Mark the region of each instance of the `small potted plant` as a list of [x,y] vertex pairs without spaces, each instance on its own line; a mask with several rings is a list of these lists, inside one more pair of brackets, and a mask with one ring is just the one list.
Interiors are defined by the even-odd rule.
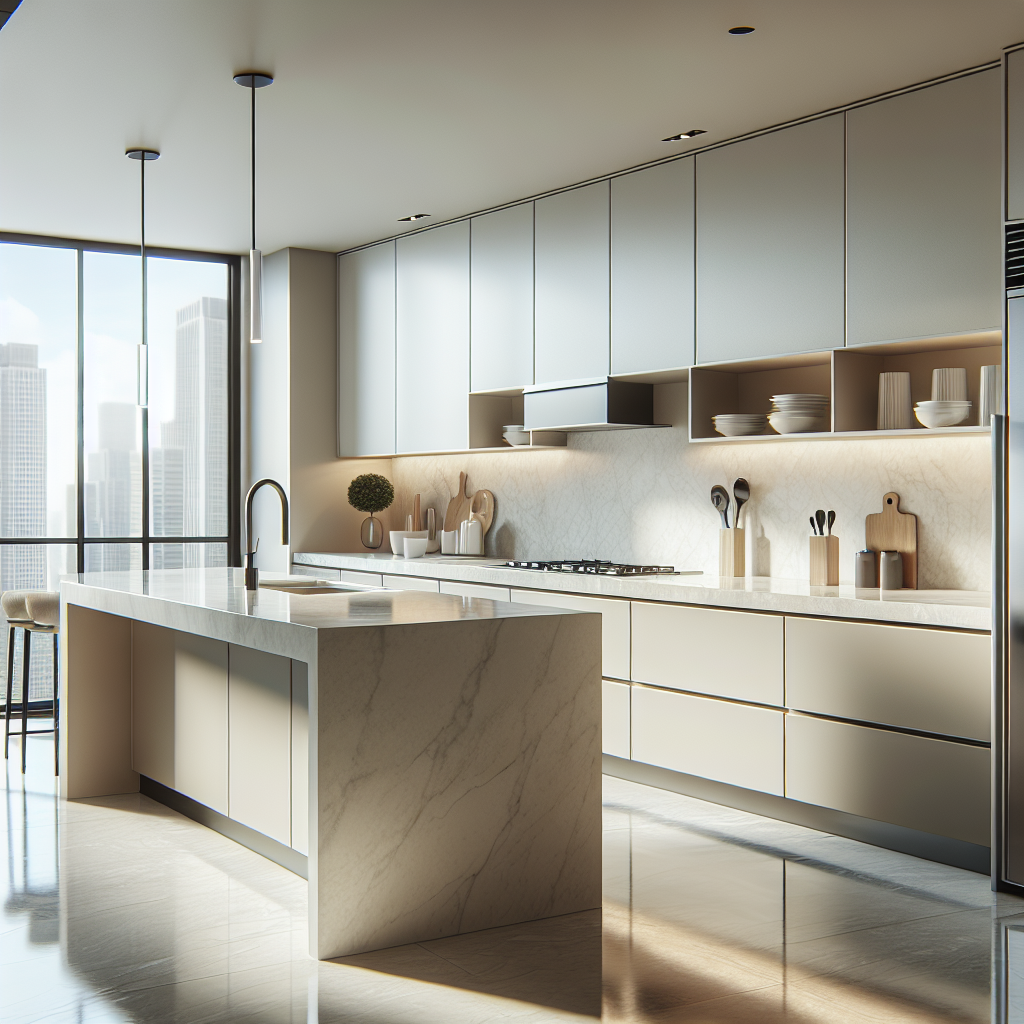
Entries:
[[372,514],[382,511],[390,506],[394,499],[394,486],[385,476],[370,473],[360,475],[353,479],[349,486],[347,495],[349,504],[355,509],[371,514],[361,523],[361,541],[364,547],[373,550],[381,546],[384,533],[382,523]]

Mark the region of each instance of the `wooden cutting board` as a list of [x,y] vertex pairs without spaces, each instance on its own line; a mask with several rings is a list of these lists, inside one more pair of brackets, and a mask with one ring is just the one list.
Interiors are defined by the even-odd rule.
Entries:
[[458,529],[458,523],[470,519],[472,499],[466,492],[467,475],[464,471],[460,473],[458,490],[449,503],[444,518],[443,529],[448,532]]
[[883,512],[866,516],[865,525],[866,548],[876,552],[876,579],[880,579],[880,552],[886,550],[897,550],[902,555],[904,588],[917,589],[918,583],[917,560],[917,516],[899,511],[899,495],[894,492],[889,492],[883,496]]
[[495,506],[494,494],[488,490],[477,490],[473,496],[471,502],[471,515],[482,523],[482,534],[486,535],[493,521]]

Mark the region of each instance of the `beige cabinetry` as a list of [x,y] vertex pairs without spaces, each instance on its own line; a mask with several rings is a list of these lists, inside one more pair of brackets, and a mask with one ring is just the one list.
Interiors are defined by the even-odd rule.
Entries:
[[[632,602],[632,680],[644,683],[749,702],[783,706],[783,616],[656,603]],[[731,661],[730,652],[743,653],[739,663]]]
[[853,622],[786,617],[786,703],[790,708],[828,716],[983,741],[989,740],[991,695],[990,636],[981,634]]
[[228,813],[231,818],[286,845],[291,843],[291,662],[287,658],[230,644],[229,703],[229,790]]
[[397,590],[420,591],[434,593],[439,593],[439,580],[399,575],[393,575],[383,574],[382,579],[383,588]]
[[309,764],[309,700],[308,667],[305,663],[291,660],[291,846],[301,854],[308,855],[308,840]]
[[468,597],[483,598],[498,601],[511,601],[510,588],[486,584],[476,584],[442,580],[439,585],[440,593]]
[[786,741],[786,796],[798,800],[980,845],[989,844],[989,799],[990,753],[987,748],[852,724],[811,718],[792,713],[787,716]]
[[630,679],[630,602],[626,600],[518,589],[512,588],[511,593],[512,602],[564,608],[577,611],[598,612],[602,615],[602,659],[604,676],[626,680]]
[[630,684],[604,679],[602,683],[602,749],[604,753],[627,759],[630,758],[631,740]]
[[631,688],[631,746],[634,760],[733,785],[783,796],[783,712],[764,708],[636,685]]
[[379,587],[383,586],[383,578],[381,574],[344,569],[340,571],[340,579],[345,582],[368,586],[372,586]]
[[136,621],[132,623],[132,763],[134,770],[223,814],[228,814],[228,647],[227,643]]

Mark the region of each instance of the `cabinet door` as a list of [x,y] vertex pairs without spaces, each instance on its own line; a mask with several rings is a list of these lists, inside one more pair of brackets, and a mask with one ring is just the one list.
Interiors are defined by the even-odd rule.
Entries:
[[387,589],[430,592],[431,593],[439,593],[439,581],[435,579],[420,578],[401,575],[391,575],[383,574],[382,579],[383,587]]
[[395,454],[395,243],[391,241],[338,257],[338,367],[339,379],[338,402],[339,457]]
[[604,181],[536,201],[535,242],[536,305],[535,338],[535,383],[542,384],[607,376],[609,369],[609,182]]
[[522,388],[533,383],[534,277],[534,210],[532,203],[519,205],[471,220],[471,382],[473,391]]
[[631,689],[632,759],[692,775],[781,796],[783,792],[783,712],[725,701],[633,685]]
[[463,450],[469,447],[468,393],[469,389],[469,223],[461,222],[397,239],[397,452]]
[[475,597],[507,602],[511,601],[510,588],[484,584],[475,584],[441,580],[439,587],[440,593],[462,596]]
[[380,587],[383,585],[382,580],[382,575],[378,573],[372,573],[354,570],[343,569],[340,573],[340,579],[344,582],[349,582],[362,585]]
[[692,365],[694,358],[694,161],[691,157],[613,178],[611,184],[611,372],[615,374],[676,368]]
[[844,115],[833,115],[697,155],[696,160],[697,253],[697,321],[696,362],[703,363],[835,348],[844,345]]
[[306,663],[292,660],[291,668],[291,846],[301,854],[308,855],[308,837],[309,747],[308,743],[309,723],[308,667]]
[[286,845],[291,843],[291,661],[287,658],[230,644],[229,662],[229,814],[231,818]]
[[630,684],[603,679],[602,684],[602,752],[626,759],[630,757]]
[[852,345],[998,328],[1001,321],[1001,232],[1000,195],[1001,131],[999,70],[990,70],[853,109],[848,114],[848,343]]
[[1007,77],[1006,92],[1007,135],[1006,140],[1007,166],[1006,172],[1007,186],[1007,220],[1024,220],[1024,49],[1019,49],[1007,55],[1006,68]]

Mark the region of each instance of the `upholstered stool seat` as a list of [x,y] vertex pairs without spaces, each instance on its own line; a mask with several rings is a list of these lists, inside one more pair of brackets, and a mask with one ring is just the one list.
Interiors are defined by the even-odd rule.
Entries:
[[25,602],[28,616],[36,625],[51,628],[59,628],[59,619],[60,603],[59,594],[55,592],[26,592]]
[[8,621],[20,623],[32,620],[27,608],[27,596],[36,592],[28,590],[14,590],[4,592],[0,597],[0,606]]

